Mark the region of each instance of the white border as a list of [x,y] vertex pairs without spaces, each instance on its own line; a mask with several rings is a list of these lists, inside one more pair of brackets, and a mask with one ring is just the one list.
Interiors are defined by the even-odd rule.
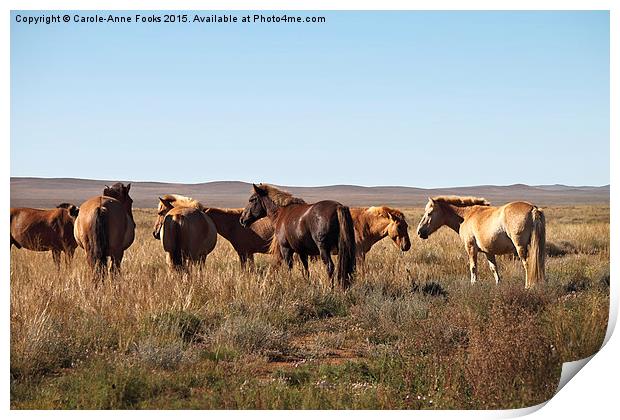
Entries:
[[[10,10],[78,10],[261,10],[542,10],[610,10],[611,38],[611,72],[610,135],[611,139],[610,156],[619,156],[617,124],[620,120],[618,112],[618,87],[616,75],[620,74],[618,42],[619,10],[618,2],[607,0],[568,0],[564,1],[542,0],[502,1],[480,0],[468,1],[448,0],[431,2],[418,0],[352,1],[341,0],[297,1],[257,0],[231,1],[189,1],[139,0],[130,2],[117,0],[107,1],[79,1],[73,0],[55,1],[27,0],[21,1],[9,0],[2,2],[3,16],[0,20],[3,55],[3,64],[0,69],[6,92],[10,92]],[[570,381],[543,409],[533,414],[534,418],[544,418],[581,419],[586,416],[606,418],[617,411],[617,381],[619,370],[618,358],[620,346],[618,338],[610,335],[617,319],[618,299],[616,274],[617,270],[616,253],[618,249],[618,234],[612,234],[611,243],[611,301],[610,324],[606,338],[607,343],[601,352],[592,359],[575,380]],[[1,256],[3,273],[1,290],[3,327],[0,331],[0,339],[4,353],[2,399],[4,409],[8,411],[10,399],[9,390],[9,311],[10,307],[9,286],[9,254],[7,246]],[[383,412],[379,414],[397,417],[440,418],[501,418],[527,414],[535,409],[497,411]],[[286,418],[292,415],[314,419],[317,415],[331,417],[350,415],[366,417],[374,416],[376,412],[358,412],[354,413],[297,411],[292,413],[286,411],[266,412],[219,412],[184,411],[182,416],[201,417],[208,415],[231,417],[251,415],[268,418]],[[1,187],[4,197],[8,197],[10,173],[10,95],[5,95],[1,103],[2,135],[0,159],[0,169],[6,178]],[[611,162],[611,232],[617,225],[618,215],[616,198],[619,170]],[[83,416],[88,413],[81,411],[45,412],[9,411],[8,415],[16,417],[46,416]],[[148,416],[158,418],[165,416],[182,414],[177,412],[153,411],[146,413],[115,412],[114,415]],[[106,412],[88,412],[89,416],[106,418],[111,414]],[[8,213],[9,199],[2,203],[4,214]],[[3,222],[6,230],[9,223]]]

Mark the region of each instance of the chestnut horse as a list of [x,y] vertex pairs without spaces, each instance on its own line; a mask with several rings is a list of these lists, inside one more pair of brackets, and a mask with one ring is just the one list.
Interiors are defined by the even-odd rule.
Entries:
[[192,262],[203,264],[208,254],[215,248],[217,237],[216,227],[212,219],[205,213],[205,209],[201,203],[191,198],[173,194],[169,194],[159,198],[157,217],[152,236],[161,241],[166,254],[166,259],[171,269],[187,268],[187,263]]
[[511,202],[500,207],[492,207],[485,199],[469,197],[438,197],[430,198],[425,208],[425,212],[419,224],[417,232],[422,239],[426,239],[444,224],[457,232],[463,241],[467,250],[472,284],[477,281],[477,252],[485,254],[497,284],[501,280],[497,270],[495,255],[510,254],[516,250],[525,270],[525,287],[529,288],[535,284],[545,280],[545,218],[543,212],[535,206],[526,202]]
[[103,191],[103,195],[90,198],[81,205],[79,214],[75,221],[74,234],[79,246],[85,250],[88,264],[95,272],[97,278],[101,278],[106,274],[108,257],[112,260],[111,270],[112,274],[118,274],[125,250],[133,243],[135,232],[135,225],[132,212],[132,205],[133,201],[129,195],[131,184],[126,186],[121,183],[116,183],[110,187],[106,186]]
[[319,255],[325,264],[329,278],[333,281],[334,266],[330,252],[337,247],[339,256],[337,276],[344,289],[350,285],[355,268],[355,257],[356,253],[354,228],[349,208],[335,201],[322,201],[312,204],[307,204],[301,199],[295,197],[270,185],[265,184],[253,185],[254,192],[240,218],[240,223],[245,227],[264,217],[268,217],[274,227],[274,240],[279,247],[281,255],[290,269],[293,263],[293,254],[297,252],[308,276],[308,256]]
[[351,208],[351,213],[354,223],[356,238],[356,244],[357,254],[361,261],[365,261],[365,256],[370,250],[373,245],[388,235],[401,251],[408,251],[411,246],[410,239],[408,233],[408,225],[404,215],[401,211],[383,206],[380,207],[373,207]]
[[245,267],[247,261],[254,262],[254,253],[269,253],[270,246],[274,231],[273,226],[269,219],[265,218],[258,220],[248,228],[242,227],[239,221],[243,208],[235,209],[208,208],[204,211],[213,221],[217,229],[217,233],[229,241],[238,254],[240,262],[242,268]]
[[69,264],[77,247],[73,232],[75,219],[80,211],[75,205],[68,203],[62,203],[54,209],[46,210],[27,208],[10,208],[10,242],[11,246],[15,245],[18,249],[23,248],[34,251],[52,251],[53,260],[59,269],[61,252],[65,252],[65,264]]

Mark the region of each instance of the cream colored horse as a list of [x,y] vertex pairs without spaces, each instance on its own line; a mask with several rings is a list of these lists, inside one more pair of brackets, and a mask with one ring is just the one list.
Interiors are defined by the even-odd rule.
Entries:
[[408,233],[408,225],[402,211],[383,206],[381,207],[373,207],[351,208],[351,213],[354,223],[356,242],[356,249],[359,258],[364,261],[366,255],[374,244],[388,235],[401,251],[408,251],[411,245]]
[[495,256],[512,253],[516,250],[525,270],[525,287],[529,288],[535,284],[545,280],[545,220],[543,212],[535,206],[526,202],[512,202],[500,207],[492,207],[485,199],[469,197],[438,197],[429,199],[417,230],[419,236],[424,240],[442,226],[446,225],[459,234],[467,249],[472,285],[477,281],[477,255],[479,251],[485,254],[496,282],[500,281]]
[[155,238],[161,240],[169,266],[173,269],[178,269],[186,266],[188,262],[204,263],[208,254],[215,248],[217,237],[217,230],[213,221],[205,212],[205,208],[197,201],[188,197],[170,194],[159,199],[158,212],[153,234]]

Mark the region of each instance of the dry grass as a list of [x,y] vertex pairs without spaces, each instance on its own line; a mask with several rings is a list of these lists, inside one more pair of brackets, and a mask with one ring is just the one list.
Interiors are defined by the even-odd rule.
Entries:
[[[298,266],[291,273],[271,270],[268,257],[260,256],[254,272],[242,271],[232,247],[222,238],[204,267],[188,274],[169,274],[161,247],[150,234],[155,211],[136,210],[137,238],[123,260],[123,276],[94,289],[80,249],[72,266],[56,272],[49,254],[11,250],[11,408],[502,408],[534,405],[551,397],[558,383],[561,362],[589,356],[600,348],[606,328],[609,302],[609,207],[546,208],[548,240],[556,246],[547,262],[548,283],[530,291],[523,290],[522,264],[508,256],[497,259],[505,282],[497,288],[481,258],[481,283],[470,287],[465,252],[456,234],[444,228],[424,242],[411,233],[412,249],[403,255],[386,239],[369,253],[365,269],[349,291],[330,290],[321,263],[311,264],[311,280],[304,279]],[[422,212],[418,208],[406,212],[413,230]]]

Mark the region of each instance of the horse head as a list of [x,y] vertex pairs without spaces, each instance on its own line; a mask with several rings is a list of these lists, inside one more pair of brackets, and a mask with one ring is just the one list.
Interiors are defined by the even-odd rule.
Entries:
[[417,232],[418,236],[423,239],[426,239],[444,224],[444,212],[441,206],[433,199],[429,197],[429,200],[426,205],[424,214],[418,225]]
[[155,223],[153,232],[152,233],[155,239],[160,240],[160,234],[165,218],[168,213],[173,207],[170,199],[164,198],[159,197],[159,202],[157,212],[157,218]]
[[260,186],[253,184],[253,193],[250,197],[248,203],[241,214],[240,219],[240,224],[244,227],[248,228],[255,221],[267,216],[267,208],[264,201],[268,198],[268,191]]
[[399,248],[402,251],[408,251],[411,246],[410,239],[408,233],[408,225],[405,218],[403,214],[399,212],[392,212],[388,211],[387,214],[389,221],[390,221],[387,230],[388,235]]
[[77,218],[77,217],[79,213],[79,208],[73,204],[64,202],[55,207],[59,208],[63,208],[66,209],[69,213],[69,214],[73,219]]

